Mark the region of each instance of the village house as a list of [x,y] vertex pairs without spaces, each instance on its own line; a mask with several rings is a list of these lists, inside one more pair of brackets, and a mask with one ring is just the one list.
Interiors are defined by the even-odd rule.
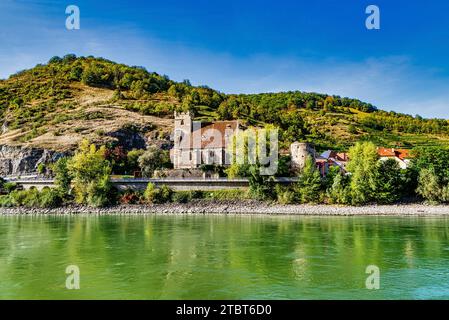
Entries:
[[347,153],[343,152],[338,152],[331,150],[327,150],[319,155],[316,159],[316,165],[322,176],[325,176],[329,171],[330,167],[335,166],[339,167],[342,172],[346,172],[346,165],[349,159]]
[[395,159],[398,163],[400,168],[402,169],[406,169],[410,164],[410,150],[404,149],[386,148],[378,147],[377,150],[379,156],[381,161],[384,161],[388,159]]

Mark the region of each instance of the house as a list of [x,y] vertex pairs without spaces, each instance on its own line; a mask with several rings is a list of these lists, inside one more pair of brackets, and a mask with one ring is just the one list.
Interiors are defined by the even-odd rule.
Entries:
[[405,169],[409,166],[411,157],[410,154],[410,150],[404,149],[387,148],[378,147],[377,152],[379,156],[381,161],[384,161],[388,159],[394,159],[398,162],[399,166],[401,169]]
[[311,144],[302,142],[295,142],[290,145],[291,161],[291,166],[293,170],[300,170],[304,167],[306,159],[309,155],[315,161],[315,165],[323,177],[328,173],[331,166],[338,166],[340,170],[345,171],[345,168],[348,161],[348,157],[347,153],[336,152],[331,150],[327,150],[321,154],[317,154],[315,150]]
[[319,155],[316,159],[316,163],[317,167],[322,175],[325,176],[329,172],[329,168],[333,166],[339,167],[341,171],[346,172],[346,165],[349,160],[347,153],[342,152],[338,152],[331,150],[327,150]]
[[202,123],[198,121],[193,121],[193,113],[189,112],[175,112],[173,141],[174,139],[174,147],[170,152],[170,156],[175,169],[187,169],[198,168],[201,164],[224,166],[229,164],[227,151],[231,137],[239,131],[240,126],[238,121],[218,121],[211,123]]

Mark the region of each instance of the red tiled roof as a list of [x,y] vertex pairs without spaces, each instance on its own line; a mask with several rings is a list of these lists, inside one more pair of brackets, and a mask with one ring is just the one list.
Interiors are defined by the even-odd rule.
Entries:
[[218,121],[212,123],[206,124],[202,127],[190,133],[184,133],[184,137],[179,146],[182,149],[191,149],[200,147],[201,149],[208,148],[226,148],[229,140],[232,135],[239,127],[239,121]]
[[397,157],[402,160],[409,158],[410,158],[410,150],[406,149],[385,148],[377,148],[378,155],[382,157]]
[[[227,139],[230,139],[229,132],[231,136],[238,127],[238,121],[217,121],[205,126],[201,128],[201,148],[226,148]],[[196,133],[194,131],[194,138]]]

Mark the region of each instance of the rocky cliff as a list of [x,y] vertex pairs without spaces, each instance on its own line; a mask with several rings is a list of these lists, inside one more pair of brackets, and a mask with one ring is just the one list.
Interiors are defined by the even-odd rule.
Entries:
[[40,163],[47,164],[55,161],[64,155],[64,153],[44,149],[32,148],[21,146],[16,146],[0,145],[0,176],[11,175],[21,175],[29,173],[33,173],[37,171],[37,168]]

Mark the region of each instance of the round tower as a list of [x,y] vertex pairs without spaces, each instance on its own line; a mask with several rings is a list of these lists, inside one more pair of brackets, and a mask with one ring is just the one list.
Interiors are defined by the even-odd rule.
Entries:
[[312,145],[306,142],[295,142],[290,145],[291,160],[291,167],[296,170],[304,168],[307,157],[310,156],[314,159],[315,159],[315,151]]

